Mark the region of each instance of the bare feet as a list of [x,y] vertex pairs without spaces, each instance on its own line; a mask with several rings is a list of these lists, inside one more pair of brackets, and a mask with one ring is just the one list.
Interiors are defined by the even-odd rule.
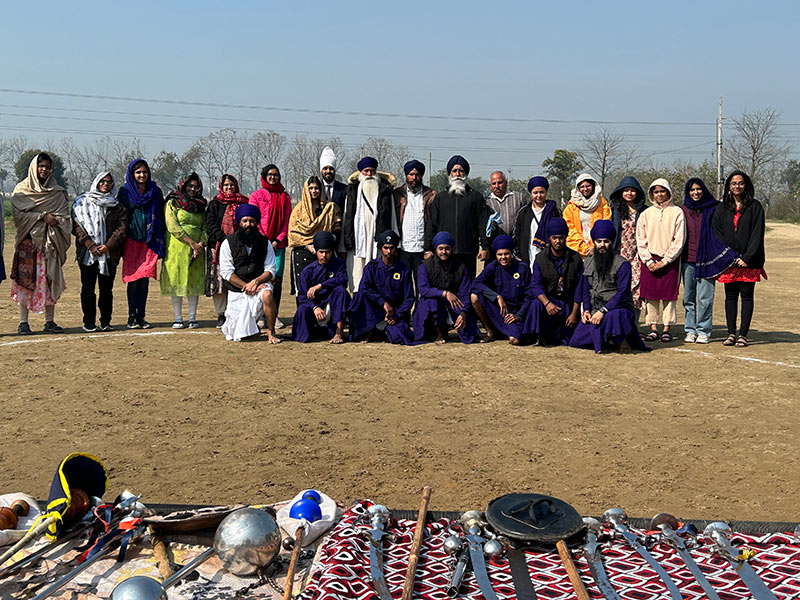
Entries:
[[331,344],[340,344],[344,343],[344,339],[340,333],[336,333],[330,341]]
[[267,336],[268,334],[268,339],[269,343],[274,345],[279,344],[283,341],[273,332],[268,330]]
[[513,337],[509,337],[509,344],[514,345],[519,345],[519,343],[520,343],[518,339]]

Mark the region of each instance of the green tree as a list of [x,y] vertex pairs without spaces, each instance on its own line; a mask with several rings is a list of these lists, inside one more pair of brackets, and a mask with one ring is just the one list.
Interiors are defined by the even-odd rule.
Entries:
[[[176,189],[182,177],[192,171],[192,162],[190,154],[191,150],[187,152],[184,156],[179,156],[175,153],[162,150],[153,160],[151,166],[151,176],[153,181],[157,183],[165,195],[170,191]],[[216,194],[216,185],[211,190]]]
[[556,149],[552,157],[545,159],[542,164],[549,179],[551,186],[556,189],[552,190],[560,196],[562,208],[565,203],[565,192],[571,188],[574,180],[582,166],[577,153],[569,151],[565,149]]
[[[14,166],[14,171],[18,181],[21,181],[27,177],[30,163],[36,155],[44,151],[38,149],[30,149],[21,153]],[[53,174],[58,184],[67,189],[67,181],[65,175],[65,168],[62,159],[55,153],[47,151],[53,160]]]
[[[446,190],[448,186],[448,174],[444,168],[430,175],[430,187],[435,190],[440,191]],[[487,196],[490,191],[490,185],[488,181],[480,177],[467,177],[467,184],[482,195]]]

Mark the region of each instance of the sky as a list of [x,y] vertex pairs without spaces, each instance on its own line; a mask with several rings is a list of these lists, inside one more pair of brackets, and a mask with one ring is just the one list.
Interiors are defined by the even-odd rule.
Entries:
[[[750,3],[677,0],[673,2],[475,2],[443,3],[211,1],[111,3],[89,2],[5,3],[0,38],[0,138],[21,134],[39,142],[69,135],[84,143],[104,133],[128,138],[139,134],[153,155],[162,148],[182,152],[198,137],[220,128],[275,130],[289,137],[302,132],[314,137],[340,136],[352,148],[372,134],[408,146],[412,154],[439,169],[453,153],[464,154],[473,165],[473,174],[486,177],[494,168],[510,169],[515,178],[541,173],[541,162],[557,148],[576,149],[584,135],[608,127],[657,162],[714,160],[718,98],[723,97],[725,137],[731,133],[731,119],[746,111],[772,107],[781,114],[779,134],[794,145],[793,158],[800,154],[800,45],[795,37],[800,5],[796,0]],[[100,99],[80,96],[119,96],[130,100]],[[217,106],[191,106],[183,102],[211,103]]]

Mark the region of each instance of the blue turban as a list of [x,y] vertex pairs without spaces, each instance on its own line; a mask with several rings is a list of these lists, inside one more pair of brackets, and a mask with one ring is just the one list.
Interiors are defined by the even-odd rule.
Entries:
[[336,244],[336,238],[331,232],[325,231],[318,231],[313,238],[313,245],[316,250],[335,250]]
[[592,240],[601,239],[608,239],[613,242],[616,236],[616,233],[613,222],[610,220],[601,219],[596,221],[592,227],[591,232],[591,236]]
[[544,187],[546,190],[549,189],[549,182],[545,177],[541,176],[533,176],[529,181],[527,185],[528,192],[531,192],[533,188],[538,187]]
[[512,237],[504,234],[500,234],[492,242],[492,251],[495,253],[502,249],[505,249],[513,251],[514,247],[514,243]]
[[468,176],[470,171],[470,166],[467,160],[463,156],[459,155],[455,155],[448,161],[447,166],[447,170],[448,176],[455,165],[460,165]]
[[377,159],[369,156],[365,156],[357,163],[357,167],[359,171],[363,171],[364,169],[369,168],[377,169],[378,163]]
[[551,236],[566,236],[568,233],[568,226],[565,220],[561,217],[554,217],[548,222],[547,227],[547,234],[548,238]]
[[248,204],[241,204],[236,207],[235,213],[235,217],[236,223],[240,222],[242,218],[247,217],[253,217],[259,223],[261,219],[261,213],[258,207],[254,205]]
[[400,241],[400,236],[395,232],[391,230],[387,230],[377,235],[376,235],[375,239],[379,247],[386,245],[398,246]]
[[434,249],[441,245],[447,245],[454,249],[455,244],[455,240],[449,232],[445,231],[441,231],[434,236],[432,243]]
[[404,164],[403,169],[406,176],[413,170],[417,170],[421,176],[425,174],[425,164],[415,159],[412,159]]

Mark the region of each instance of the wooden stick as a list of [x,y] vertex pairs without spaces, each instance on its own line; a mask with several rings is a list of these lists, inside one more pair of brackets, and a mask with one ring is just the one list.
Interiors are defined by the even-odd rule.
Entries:
[[430,486],[425,486],[422,491],[422,497],[421,504],[418,515],[417,523],[411,548],[407,571],[402,596],[402,600],[411,600],[412,596],[416,569],[418,563],[425,524],[431,492]]
[[283,600],[290,600],[292,596],[294,575],[300,552],[305,531],[304,527],[299,527],[295,533],[295,544],[292,553],[286,579]]
[[160,535],[153,526],[147,526],[154,557],[158,561],[157,565],[162,581],[166,580],[173,575],[175,571],[169,556],[168,549]]
[[560,540],[555,544],[576,594],[578,600],[591,600],[575,566],[570,553],[564,541]]

